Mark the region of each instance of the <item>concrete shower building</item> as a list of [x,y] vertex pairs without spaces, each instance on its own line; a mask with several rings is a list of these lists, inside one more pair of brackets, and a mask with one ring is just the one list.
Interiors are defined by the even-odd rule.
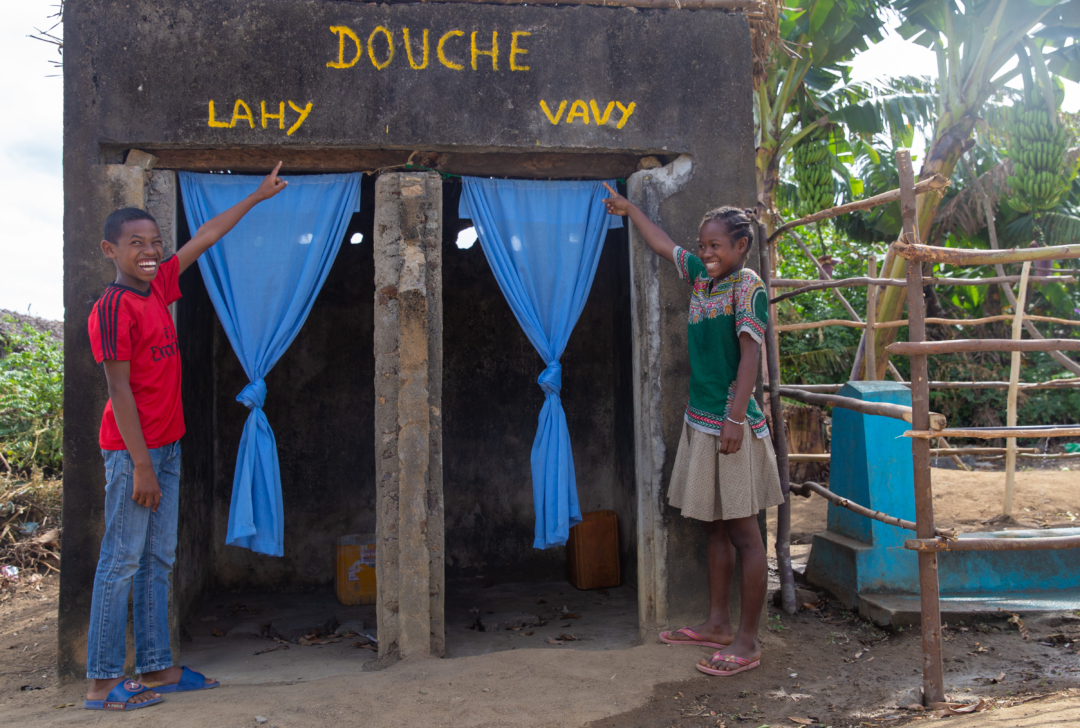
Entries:
[[[160,219],[168,248],[189,238],[176,171],[264,173],[280,158],[284,174],[364,171],[361,207],[302,332],[269,375],[266,412],[278,439],[285,509],[285,556],[277,559],[224,545],[235,455],[247,411],[234,397],[248,382],[223,333],[196,266],[184,273],[175,313],[182,355],[186,414],[179,544],[172,593],[177,629],[212,592],[298,592],[333,581],[333,540],[345,534],[374,530],[379,538],[378,625],[381,657],[443,654],[446,580],[477,575],[504,582],[563,578],[564,549],[534,551],[530,450],[543,397],[535,379],[544,367],[510,311],[478,246],[458,250],[460,175],[545,179],[621,179],[637,202],[684,246],[695,240],[702,211],[720,204],[755,204],[750,35],[745,16],[709,10],[420,3],[366,4],[341,0],[80,0],[65,7],[65,368],[64,567],[61,578],[59,665],[62,677],[83,675],[91,589],[103,525],[104,472],[96,434],[107,395],[103,372],[93,361],[86,328],[91,307],[115,273],[98,248],[104,217],[120,205],[147,207]],[[610,231],[590,297],[563,358],[563,397],[574,449],[582,511],[614,509],[619,515],[624,580],[637,594],[641,633],[701,617],[705,604],[703,535],[666,506],[665,493],[679,435],[688,382],[685,311],[688,293],[673,269],[648,252],[633,229]],[[423,257],[423,282],[401,279],[404,255]],[[645,156],[664,166],[638,171]]]

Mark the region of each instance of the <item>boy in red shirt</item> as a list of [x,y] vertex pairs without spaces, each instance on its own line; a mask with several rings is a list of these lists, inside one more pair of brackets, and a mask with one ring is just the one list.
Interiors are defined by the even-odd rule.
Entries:
[[[254,205],[279,193],[288,184],[277,176],[281,162],[244,201],[206,222],[176,254],[163,262],[160,228],[150,214],[132,207],[115,211],[106,219],[101,249],[116,265],[117,277],[94,306],[88,322],[94,358],[105,368],[110,398],[103,415],[99,439],[106,465],[105,532],[95,577],[88,642],[87,675],[92,681],[84,705],[86,709],[129,710],[161,702],[160,693],[207,689],[220,684],[188,668],[173,666],[168,629],[169,579],[175,555],[180,465],[180,439],[185,431],[181,400],[181,371],[177,336],[167,306],[181,297],[177,277],[230,230]],[[146,685],[124,678],[128,597],[132,595],[137,672]]]

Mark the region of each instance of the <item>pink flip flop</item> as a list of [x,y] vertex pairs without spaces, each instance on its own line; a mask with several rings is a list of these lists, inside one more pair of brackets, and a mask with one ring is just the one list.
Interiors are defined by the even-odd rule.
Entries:
[[[669,631],[661,632],[659,636],[660,640],[666,644],[679,645],[689,645],[721,649],[727,645],[724,645],[708,641],[700,635],[687,628],[677,630],[675,633]],[[672,634],[682,634],[690,638],[687,640],[670,638]]]
[[698,670],[709,675],[725,677],[729,676],[758,667],[760,664],[760,660],[751,661],[735,655],[723,654],[719,651],[712,655],[709,662],[716,662],[718,661],[738,665],[737,668],[730,670],[715,669],[699,663],[695,666]]

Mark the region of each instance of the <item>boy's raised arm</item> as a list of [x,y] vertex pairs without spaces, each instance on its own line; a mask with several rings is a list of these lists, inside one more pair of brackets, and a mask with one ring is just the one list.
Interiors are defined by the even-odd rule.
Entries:
[[277,176],[282,164],[280,160],[271,173],[262,181],[257,189],[242,201],[203,224],[189,241],[177,251],[176,255],[179,260],[179,271],[182,272],[195,262],[202,254],[216,243],[226,234],[257,204],[276,195],[287,186],[287,182]]
[[603,186],[611,193],[612,197],[603,200],[609,214],[623,216],[628,216],[652,250],[657,254],[669,261],[674,262],[674,250],[676,245],[666,233],[650,219],[636,206],[618,193],[604,181]]

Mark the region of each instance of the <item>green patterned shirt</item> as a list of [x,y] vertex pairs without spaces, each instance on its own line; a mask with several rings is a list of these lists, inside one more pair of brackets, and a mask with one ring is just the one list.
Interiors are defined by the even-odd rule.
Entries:
[[[740,269],[716,283],[708,275],[704,264],[698,257],[677,246],[673,254],[674,262],[682,278],[693,286],[688,319],[689,356],[691,365],[690,393],[685,416],[686,423],[697,430],[718,436],[735,395],[736,380],[741,356],[739,336],[744,331],[760,344],[764,338],[768,317],[768,295],[761,278],[751,269]],[[751,395],[745,416],[758,438],[769,435],[767,423],[755,399]]]

